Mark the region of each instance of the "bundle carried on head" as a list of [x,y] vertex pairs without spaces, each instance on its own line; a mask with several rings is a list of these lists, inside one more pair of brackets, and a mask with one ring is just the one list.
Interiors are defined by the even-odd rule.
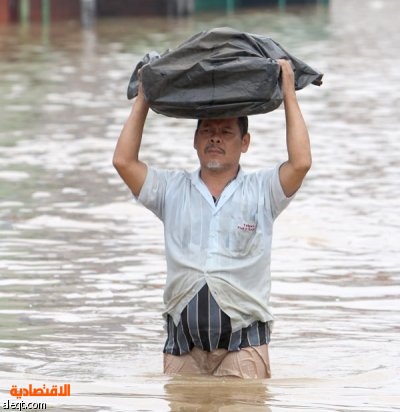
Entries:
[[168,116],[180,118],[221,118],[238,117],[269,112],[275,109],[282,103],[283,97],[279,79],[280,69],[277,59],[286,59],[290,61],[294,70],[296,91],[310,84],[321,85],[323,74],[313,69],[305,63],[287,52],[277,43],[269,37],[245,33],[229,28],[218,28],[198,33],[173,50],[167,51],[161,55],[155,52],[148,53],[137,65],[131,77],[128,87],[128,99],[137,96],[139,69],[145,98],[155,112]]

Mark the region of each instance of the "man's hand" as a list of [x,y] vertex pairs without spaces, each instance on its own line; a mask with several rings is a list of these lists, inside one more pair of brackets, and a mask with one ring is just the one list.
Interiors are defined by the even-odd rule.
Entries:
[[277,62],[280,65],[281,69],[282,86],[284,98],[288,93],[295,93],[295,79],[293,70],[291,64],[288,60],[282,59],[278,59]]
[[[141,100],[145,101],[142,82],[141,76],[141,72],[142,68],[141,67],[138,71],[138,93],[137,98],[139,98]],[[146,103],[147,105],[147,102]]]

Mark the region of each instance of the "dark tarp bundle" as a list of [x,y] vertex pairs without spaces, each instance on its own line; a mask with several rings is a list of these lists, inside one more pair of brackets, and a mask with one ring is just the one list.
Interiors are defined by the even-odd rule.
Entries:
[[142,69],[140,74],[145,98],[154,111],[171,117],[192,118],[222,118],[237,117],[255,114],[266,113],[275,109],[282,103],[282,92],[279,80],[280,67],[276,60],[281,58],[290,60],[295,73],[295,89],[299,90],[312,83],[318,85],[322,84],[322,74],[287,52],[277,43],[269,37],[240,32],[230,28],[218,28],[196,34],[176,48],[161,55],[155,52],[148,53],[137,65],[131,77],[128,88],[128,99],[137,96],[138,84],[138,70]]

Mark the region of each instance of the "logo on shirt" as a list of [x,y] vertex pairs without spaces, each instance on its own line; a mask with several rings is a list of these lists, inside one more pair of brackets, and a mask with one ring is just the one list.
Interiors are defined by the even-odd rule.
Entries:
[[240,224],[236,227],[239,229],[246,232],[251,232],[256,230],[257,225],[256,224],[242,223],[244,224]]

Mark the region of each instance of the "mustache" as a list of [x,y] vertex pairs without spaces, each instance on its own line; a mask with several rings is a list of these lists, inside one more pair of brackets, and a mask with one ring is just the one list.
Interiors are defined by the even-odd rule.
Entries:
[[213,144],[211,144],[206,146],[204,152],[205,150],[205,154],[206,153],[211,150],[215,150],[221,153],[221,154],[225,154],[225,151],[221,148]]

